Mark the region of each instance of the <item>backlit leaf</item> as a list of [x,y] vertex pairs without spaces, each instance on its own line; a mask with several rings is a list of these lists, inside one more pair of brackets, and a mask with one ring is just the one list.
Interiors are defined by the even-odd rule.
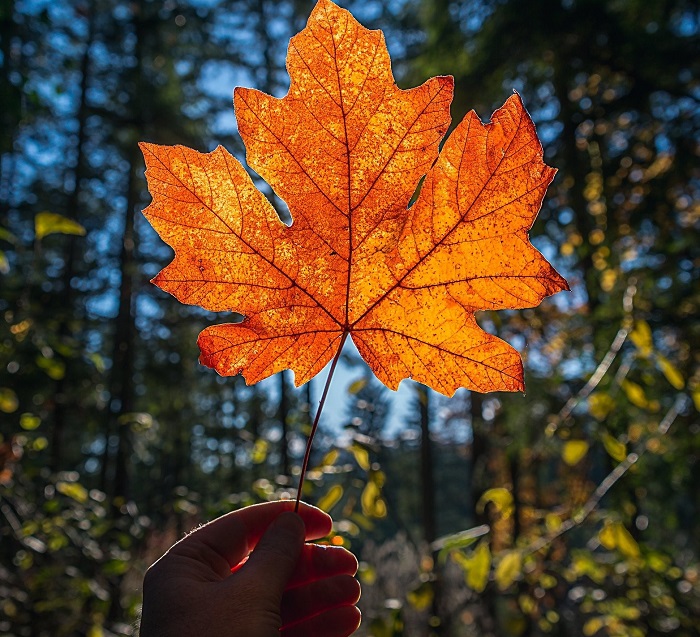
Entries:
[[386,517],[386,504],[381,495],[381,480],[377,480],[374,475],[371,475],[369,480],[365,486],[361,495],[361,503],[363,514],[371,518],[382,518]]
[[487,503],[492,503],[497,511],[499,512],[503,518],[508,518],[511,514],[513,510],[513,496],[506,488],[492,488],[484,492],[477,503],[477,511],[483,512]]
[[562,520],[560,516],[555,513],[546,513],[545,520],[545,527],[548,532],[557,532],[562,526]]
[[65,363],[61,360],[54,357],[50,358],[42,356],[38,356],[36,360],[37,366],[43,370],[48,376],[54,380],[61,380],[65,375]]
[[639,408],[646,409],[649,407],[649,402],[647,399],[643,388],[638,384],[628,380],[623,380],[621,386],[626,396],[631,403]]
[[616,521],[606,523],[599,533],[598,537],[601,544],[606,548],[610,550],[618,549],[625,557],[638,557],[640,553],[639,547],[636,541],[622,523]]
[[603,432],[602,439],[604,446],[607,452],[612,458],[618,462],[622,462],[627,456],[627,449],[625,444],[607,432]]
[[614,407],[615,405],[614,399],[608,394],[603,392],[594,392],[588,399],[589,411],[591,415],[599,421],[603,421],[607,417]]
[[567,465],[574,466],[580,462],[587,453],[589,448],[588,442],[581,440],[569,440],[564,443],[562,453],[562,458]]
[[[555,171],[544,164],[542,148],[518,94],[511,96],[486,126],[470,111],[438,150],[450,123],[453,78],[440,76],[407,91],[396,87],[383,34],[363,28],[351,15],[328,0],[318,0],[305,29],[291,40],[286,61],[291,80],[288,94],[280,99],[250,88],[236,88],[234,101],[239,132],[245,144],[247,162],[288,205],[294,223],[287,227],[238,161],[221,147],[206,155],[180,146],[142,144],[153,201],[144,214],[164,240],[175,249],[175,259],[153,281],[181,301],[217,312],[235,311],[246,316],[241,323],[212,326],[200,333],[201,362],[226,376],[241,373],[250,384],[284,369],[293,369],[297,386],[312,379],[334,356],[349,335],[377,377],[393,390],[408,376],[448,396],[461,386],[481,391],[522,391],[523,375],[521,357],[510,345],[478,327],[475,311],[535,307],[546,297],[569,286],[532,245],[527,237]],[[422,176],[426,176],[419,195],[410,209],[408,204]]]
[[77,222],[73,220],[56,213],[46,212],[40,212],[35,217],[35,235],[37,240],[41,240],[47,235],[56,233],[81,236],[86,234],[85,228]]
[[497,565],[495,570],[494,577],[499,589],[503,591],[509,587],[521,573],[522,567],[522,556],[520,552],[514,550],[504,553]]
[[334,465],[339,455],[339,451],[336,449],[332,449],[324,455],[319,465],[319,469],[320,468],[328,467]]
[[351,383],[348,388],[348,393],[352,395],[359,393],[367,384],[367,378],[361,378]]
[[475,543],[479,538],[487,534],[491,528],[487,525],[480,525],[480,526],[456,533],[445,536],[434,541],[431,545],[433,551],[438,550],[438,563],[443,565],[449,555],[453,553],[455,549],[464,549]]
[[369,453],[365,448],[355,443],[349,449],[353,455],[358,465],[365,471],[370,471],[370,466]]
[[267,456],[269,445],[268,441],[262,438],[258,438],[255,442],[252,449],[251,454],[251,459],[254,464],[260,464],[264,462]]
[[457,550],[452,553],[452,557],[465,572],[465,580],[468,586],[478,593],[482,593],[488,582],[489,574],[491,566],[491,553],[489,547],[488,542],[482,541],[477,546],[471,555],[467,557]]
[[38,428],[41,423],[41,419],[37,416],[33,414],[29,413],[23,413],[20,417],[20,426],[22,429],[30,431]]
[[661,355],[657,355],[656,358],[660,369],[670,384],[676,389],[680,391],[685,387],[685,381],[682,374],[680,372],[670,361]]
[[342,486],[338,485],[333,485],[318,501],[316,506],[322,510],[328,512],[339,502],[342,497],[344,491]]
[[600,617],[595,617],[588,620],[584,625],[582,629],[583,635],[587,637],[591,637],[595,635],[607,624],[604,619]]
[[696,410],[700,411],[700,387],[698,387],[693,390],[691,394],[693,402],[695,406]]
[[19,405],[19,400],[16,394],[12,389],[5,387],[0,387],[0,411],[10,414],[16,411]]
[[647,322],[643,320],[637,320],[634,325],[634,329],[630,332],[629,337],[636,347],[642,357],[648,357],[651,355],[653,347],[653,340],[651,328]]
[[56,490],[61,493],[73,499],[82,504],[86,503],[88,499],[88,493],[87,489],[77,482],[72,482],[60,481],[56,483]]

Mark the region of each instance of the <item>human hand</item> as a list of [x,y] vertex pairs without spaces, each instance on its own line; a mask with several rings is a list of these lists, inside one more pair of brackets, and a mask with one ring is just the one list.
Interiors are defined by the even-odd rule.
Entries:
[[345,549],[308,544],[303,541],[323,537],[331,531],[332,519],[320,510],[302,503],[298,515],[293,514],[294,502],[284,501],[251,506],[225,515],[196,530],[170,548],[147,572],[144,581],[140,637],[347,637],[359,627],[360,613],[355,606],[360,594],[359,583],[352,577],[358,568],[356,558]]

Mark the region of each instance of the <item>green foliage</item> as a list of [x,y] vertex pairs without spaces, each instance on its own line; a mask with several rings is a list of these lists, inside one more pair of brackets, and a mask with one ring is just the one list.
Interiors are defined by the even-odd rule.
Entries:
[[[355,3],[383,24],[402,87],[433,74],[456,74],[455,122],[472,106],[484,118],[515,87],[522,95],[545,142],[545,159],[559,171],[532,235],[572,283],[572,295],[530,311],[480,315],[479,323],[525,352],[527,395],[457,395],[448,402],[422,390],[389,431],[389,395],[361,372],[348,387],[348,412],[332,414],[345,428],[325,431],[314,456],[305,498],[332,511],[336,523],[329,541],[359,554],[365,636],[503,637],[557,635],[697,636],[700,623],[700,496],[698,490],[700,379],[698,331],[698,164],[700,29],[689,4],[678,1],[589,2],[419,0],[403,3]],[[197,366],[196,335],[211,316],[170,302],[146,283],[170,257],[151,234],[133,231],[147,202],[135,142],[142,139],[212,149],[218,142],[241,154],[230,124],[230,88],[216,78],[256,76],[255,84],[276,95],[287,90],[282,64],[286,39],[308,15],[311,2],[197,3],[58,0],[34,11],[32,3],[4,2],[0,12],[0,397],[0,629],[2,635],[134,635],[142,571],[187,529],[215,515],[261,500],[293,497],[301,447],[314,409],[307,389],[293,390],[289,378],[254,387],[205,372]],[[433,459],[435,539],[426,542],[423,485],[426,448]],[[428,417],[428,445],[420,431],[421,417]]]

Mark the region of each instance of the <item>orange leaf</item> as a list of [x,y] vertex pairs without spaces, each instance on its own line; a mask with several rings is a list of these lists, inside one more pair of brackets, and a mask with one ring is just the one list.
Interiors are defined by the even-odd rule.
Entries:
[[[252,89],[236,88],[234,100],[239,131],[247,148],[247,161],[289,206],[294,223],[283,225],[272,205],[256,188],[242,165],[221,147],[206,155],[187,148],[142,144],[153,201],[144,213],[162,238],[175,249],[175,259],[153,281],[181,301],[213,311],[235,311],[246,316],[242,323],[211,326],[200,334],[201,362],[226,376],[242,373],[249,384],[284,369],[293,369],[297,386],[308,381],[330,361],[349,334],[374,373],[393,390],[408,376],[450,396],[459,386],[483,391],[523,389],[521,358],[510,345],[480,329],[473,315],[477,310],[534,307],[545,297],[569,286],[527,239],[554,170],[545,165],[533,124],[516,93],[485,126],[471,111],[438,150],[450,122],[453,78],[437,77],[416,88],[402,91],[395,84],[382,31],[369,31],[329,0],[319,0],[304,30],[290,41],[287,62],[292,85],[281,100]],[[422,175],[426,178],[415,204],[407,208]]]

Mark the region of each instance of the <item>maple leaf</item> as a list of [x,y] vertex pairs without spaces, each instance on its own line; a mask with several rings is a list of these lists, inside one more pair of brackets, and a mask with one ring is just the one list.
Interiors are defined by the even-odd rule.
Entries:
[[[144,212],[153,227],[175,251],[175,259],[153,281],[181,301],[213,311],[236,311],[246,317],[241,323],[211,326],[200,333],[201,362],[224,375],[243,374],[249,385],[283,369],[293,369],[297,386],[307,382],[338,354],[349,334],[378,379],[394,390],[408,376],[448,396],[461,386],[482,391],[523,389],[522,361],[516,349],[477,326],[475,311],[533,307],[545,297],[569,286],[527,239],[555,170],[545,165],[535,128],[516,93],[484,124],[470,111],[438,151],[449,124],[454,79],[438,76],[409,91],[396,87],[383,34],[363,28],[349,13],[327,0],[319,0],[304,30],[290,41],[287,62],[291,82],[288,94],[280,100],[253,89],[236,88],[234,100],[239,131],[245,143],[247,162],[288,205],[294,223],[285,226],[266,197],[256,188],[242,164],[221,147],[206,155],[187,148],[142,144],[153,201]],[[407,207],[421,177],[426,177],[414,205]]]

